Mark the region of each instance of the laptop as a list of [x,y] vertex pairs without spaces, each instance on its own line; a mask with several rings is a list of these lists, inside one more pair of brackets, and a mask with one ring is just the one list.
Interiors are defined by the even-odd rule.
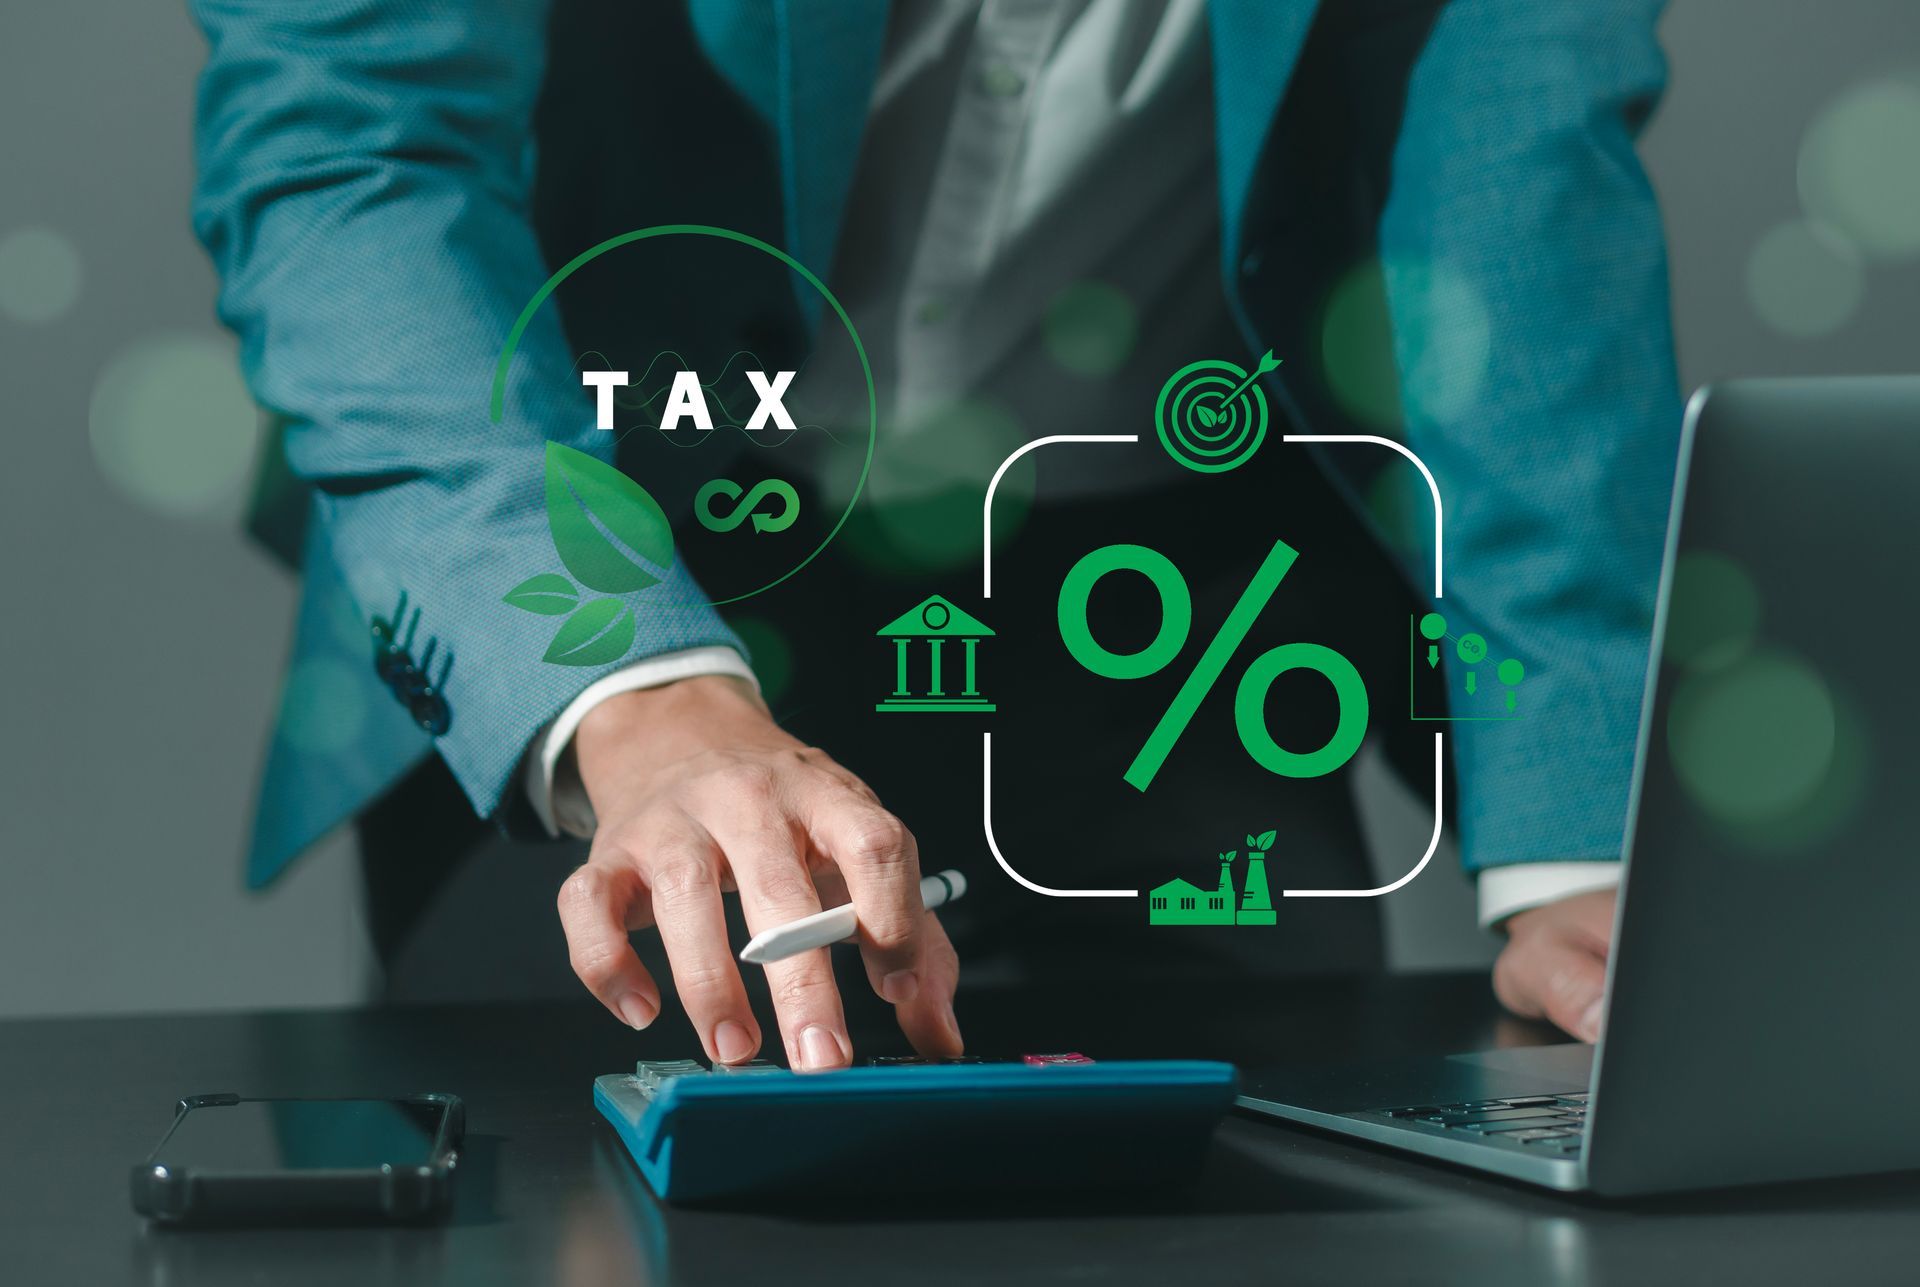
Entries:
[[1654,626],[1601,1041],[1326,1067],[1299,1066],[1250,1072],[1237,1102],[1243,1109],[1554,1189],[1619,1196],[1920,1168],[1920,575],[1920,377],[1736,381],[1700,390],[1688,407]]

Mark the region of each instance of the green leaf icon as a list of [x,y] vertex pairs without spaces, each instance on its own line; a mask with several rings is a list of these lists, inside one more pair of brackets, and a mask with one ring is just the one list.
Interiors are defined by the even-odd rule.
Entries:
[[1277,834],[1276,830],[1269,830],[1258,836],[1256,846],[1262,852],[1270,850]]
[[578,594],[572,583],[561,574],[547,573],[529,578],[509,591],[503,598],[504,602],[527,611],[542,615],[564,615],[574,610],[578,602]]
[[636,622],[631,607],[615,597],[592,600],[578,609],[563,623],[546,651],[543,660],[550,663],[574,666],[595,666],[617,661],[629,651],[635,638]]
[[670,526],[660,507],[644,489],[618,470],[592,456],[551,440],[546,449],[546,506],[551,532],[560,558],[574,578],[588,588],[607,594],[626,594],[656,584],[661,577],[640,561],[644,560],[662,571],[673,563],[673,544]]

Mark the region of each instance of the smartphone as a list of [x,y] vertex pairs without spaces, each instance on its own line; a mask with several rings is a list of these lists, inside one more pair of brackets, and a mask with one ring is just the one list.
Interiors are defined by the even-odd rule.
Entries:
[[454,1094],[426,1093],[398,1099],[272,1099],[213,1093],[179,1100],[173,1123],[151,1155],[131,1171],[131,1194],[134,1210],[163,1225],[235,1224],[424,1223],[444,1218],[451,1206],[455,1166],[464,1131],[464,1106]]

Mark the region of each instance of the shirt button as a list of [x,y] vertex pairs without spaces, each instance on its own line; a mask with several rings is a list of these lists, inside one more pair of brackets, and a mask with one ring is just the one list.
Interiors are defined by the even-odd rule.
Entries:
[[947,318],[949,310],[948,302],[943,298],[931,297],[922,301],[915,310],[914,314],[916,321],[923,325],[936,325]]
[[1007,63],[996,61],[986,65],[981,74],[981,85],[985,92],[993,97],[1008,98],[1019,95],[1026,88],[1026,81],[1014,67]]
[[1240,263],[1240,275],[1244,278],[1252,278],[1258,274],[1262,266],[1263,257],[1259,251],[1251,251],[1244,255]]

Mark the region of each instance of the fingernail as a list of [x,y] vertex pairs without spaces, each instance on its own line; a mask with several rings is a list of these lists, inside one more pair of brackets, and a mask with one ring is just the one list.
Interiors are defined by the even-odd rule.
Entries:
[[1603,1012],[1603,998],[1596,998],[1583,1013],[1579,1022],[1580,1031],[1578,1035],[1584,1040],[1590,1043],[1598,1040]]
[[730,1064],[742,1062],[750,1058],[754,1052],[755,1044],[748,1030],[737,1021],[727,1020],[720,1023],[715,1029],[713,1041],[721,1062]]
[[637,1030],[642,1030],[648,1027],[658,1015],[658,1009],[639,994],[630,994],[619,1001],[618,1008],[620,1014],[629,1026]]
[[836,1068],[846,1062],[846,1054],[837,1037],[827,1028],[818,1024],[809,1026],[802,1031],[799,1042],[804,1070],[812,1071]]
[[945,1023],[951,1034],[956,1046],[964,1046],[956,1015],[950,1003],[945,1009],[944,1015]]
[[917,974],[911,970],[900,970],[889,973],[883,978],[880,991],[883,999],[892,1004],[899,1005],[911,1001],[917,994],[919,985]]

